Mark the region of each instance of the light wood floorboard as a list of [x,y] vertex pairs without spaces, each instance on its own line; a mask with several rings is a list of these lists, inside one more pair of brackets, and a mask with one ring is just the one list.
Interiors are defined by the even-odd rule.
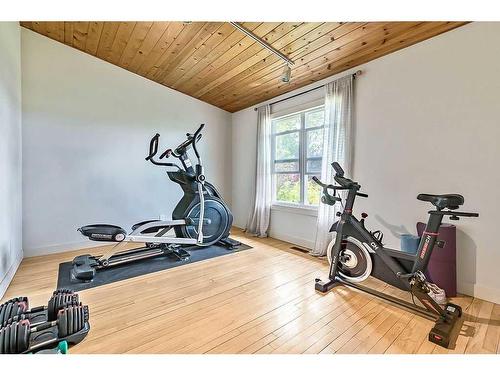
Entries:
[[[429,342],[426,335],[434,323],[368,295],[341,286],[324,296],[314,291],[314,277],[325,277],[328,271],[326,260],[314,258],[291,248],[291,244],[271,238],[263,239],[248,236],[238,229],[233,229],[233,237],[251,245],[252,249],[126,280],[80,292],[81,300],[90,307],[91,331],[85,341],[71,349],[71,353],[323,353],[413,353],[426,354],[465,353],[482,353],[497,354],[500,350],[500,305],[466,296],[454,298],[464,309],[464,324],[454,350],[444,349]],[[20,295],[29,295],[31,306],[45,305],[56,284],[59,263],[71,260],[75,255],[101,251],[95,248],[24,259],[3,300]],[[406,298],[407,294],[377,280],[371,279],[366,282],[372,287]]]

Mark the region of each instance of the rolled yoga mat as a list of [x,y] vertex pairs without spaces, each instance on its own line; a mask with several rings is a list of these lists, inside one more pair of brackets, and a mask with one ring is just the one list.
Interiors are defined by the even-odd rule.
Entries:
[[[446,291],[446,297],[455,297],[457,294],[456,269],[456,226],[449,224],[442,224],[438,232],[438,240],[441,240],[445,242],[443,249],[435,246],[428,265],[426,276],[430,281]],[[419,222],[417,224],[417,232],[420,237],[422,234],[425,229],[426,224]]]

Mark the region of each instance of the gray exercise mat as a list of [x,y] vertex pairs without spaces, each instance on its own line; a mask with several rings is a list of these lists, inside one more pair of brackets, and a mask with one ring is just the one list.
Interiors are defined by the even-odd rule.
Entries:
[[252,247],[242,243],[237,249],[231,250],[221,246],[214,245],[204,248],[196,248],[186,249],[191,255],[188,260],[180,261],[171,256],[161,256],[154,258],[145,259],[127,264],[114,266],[107,269],[97,271],[93,280],[89,282],[84,282],[77,280],[71,280],[72,261],[59,264],[57,288],[65,288],[70,289],[76,292],[116,282],[143,275],[168,269],[204,260],[226,255],[249,249]]

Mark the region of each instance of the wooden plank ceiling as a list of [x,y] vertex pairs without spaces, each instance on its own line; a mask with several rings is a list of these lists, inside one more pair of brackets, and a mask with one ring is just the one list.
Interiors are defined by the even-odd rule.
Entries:
[[326,23],[299,22],[295,23],[246,22],[242,25],[283,53],[295,62],[289,84],[281,82],[284,62],[226,22],[21,22],[22,26],[116,65],[161,84],[229,111],[234,112],[306,85],[455,28],[464,24],[464,22],[368,22]]

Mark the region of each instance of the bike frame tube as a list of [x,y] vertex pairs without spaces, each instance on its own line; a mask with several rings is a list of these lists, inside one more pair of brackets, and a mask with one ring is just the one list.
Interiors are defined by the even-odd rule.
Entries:
[[[337,238],[342,239],[339,241],[335,241],[329,273],[329,279],[366,292],[370,293],[406,308],[414,306],[402,300],[363,286],[342,279],[338,277],[338,261],[343,241],[349,236],[356,238],[361,242],[368,245],[373,252],[384,262],[395,275],[402,275],[408,272],[386,251],[391,249],[385,248],[352,214],[353,207],[356,195],[357,189],[349,189],[344,210],[339,221],[332,227],[331,231],[337,232]],[[412,273],[418,271],[424,272],[427,266],[437,238],[437,233],[441,224],[443,214],[438,211],[431,211],[426,228],[420,242],[418,251],[413,266]],[[426,309],[418,307],[417,311],[421,313],[426,311],[425,315],[434,317],[443,313],[442,308],[438,305],[427,295],[421,292],[411,283],[409,278],[401,278],[401,281],[407,291],[411,292],[419,299]]]
[[[337,260],[340,254],[342,240],[346,239],[348,237],[343,233],[347,232],[358,240],[363,243],[367,243],[371,248],[395,274],[402,273],[400,274],[405,274],[406,272],[392,257],[385,252],[385,248],[364,228],[358,220],[353,217],[351,213],[343,213],[340,221],[338,222],[336,231],[341,241],[336,241],[333,250],[332,263],[330,267],[329,277],[331,279],[335,278],[337,274],[338,264]],[[406,279],[401,279],[402,282],[409,291],[411,287],[409,281]]]
[[430,257],[438,237],[438,232],[442,222],[443,215],[438,211],[429,211],[429,217],[428,222],[421,238],[418,249],[417,254],[418,255],[412,271],[413,272],[425,270],[430,260]]
[[[433,308],[431,309],[418,306],[411,303],[390,295],[371,288],[365,287],[364,285],[353,283],[343,279],[336,277],[336,282],[340,283],[347,286],[361,291],[370,294],[374,295],[379,298],[383,299],[394,304],[398,306],[415,312],[429,319],[434,320],[442,313]],[[418,292],[414,292],[419,300],[422,301],[422,299],[418,296]]]

